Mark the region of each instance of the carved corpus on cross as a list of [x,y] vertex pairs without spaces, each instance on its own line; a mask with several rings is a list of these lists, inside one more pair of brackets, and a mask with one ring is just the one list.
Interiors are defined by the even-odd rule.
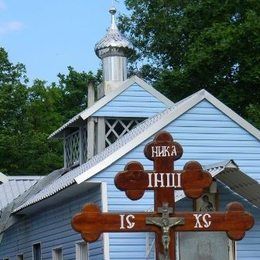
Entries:
[[131,162],[126,165],[124,171],[118,173],[115,178],[115,184],[118,189],[124,191],[129,199],[136,200],[141,199],[146,190],[154,190],[154,212],[132,213],[134,212],[122,213],[102,213],[97,205],[91,204],[85,205],[82,211],[74,216],[72,222],[72,227],[78,232],[80,232],[84,240],[88,242],[95,242],[103,232],[154,232],[156,235],[156,260],[175,260],[175,232],[192,231],[225,231],[230,239],[239,240],[243,238],[246,230],[248,230],[254,225],[254,220],[251,214],[245,211],[243,206],[239,203],[235,202],[228,204],[226,212],[175,212],[175,205],[174,190],[183,190],[186,196],[190,198],[195,199],[201,196],[206,188],[210,186],[212,182],[212,178],[209,172],[203,170],[202,166],[198,162],[192,161],[188,162],[182,170],[174,170],[174,161],[178,160],[182,156],[183,150],[180,144],[174,141],[168,132],[163,131],[157,134],[152,142],[148,143],[145,148],[144,153],[146,157],[154,162],[154,170],[147,172],[139,162]]

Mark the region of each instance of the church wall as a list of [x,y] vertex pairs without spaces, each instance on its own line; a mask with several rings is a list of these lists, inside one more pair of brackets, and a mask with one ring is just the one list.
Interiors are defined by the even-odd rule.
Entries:
[[[42,260],[48,260],[52,259],[52,249],[57,248],[62,248],[63,254],[63,260],[70,260],[75,259],[75,243],[82,241],[80,234],[72,230],[70,223],[74,214],[79,212],[85,203],[92,202],[100,204],[101,200],[100,190],[92,190],[88,195],[74,198],[68,201],[50,208],[45,208],[44,210],[33,215],[25,216],[19,221],[8,229],[4,234],[3,240],[0,244],[0,259],[16,260],[17,255],[23,254],[24,259],[33,259],[32,254],[32,246],[37,243],[41,243],[42,255]],[[103,258],[103,239],[89,245],[89,255],[91,260],[99,260]]]
[[155,97],[141,87],[137,84],[134,84],[128,88],[103,107],[93,114],[93,116],[104,117],[126,117],[133,118],[131,117],[138,118],[147,118],[156,114],[161,111],[163,111],[166,107],[166,105],[160,101]]
[[[179,142],[183,147],[184,151],[183,157],[175,163],[177,169],[181,169],[186,162],[190,160],[197,160],[203,165],[209,164],[232,159],[239,165],[241,170],[253,178],[260,179],[260,165],[259,161],[260,155],[260,148],[259,141],[256,139],[207,101],[203,101],[164,128],[173,135],[175,140]],[[144,158],[143,150],[146,143],[153,140],[153,136],[117,161],[111,166],[101,173],[94,177],[95,180],[100,180],[108,182],[108,195],[109,211],[120,211],[124,212],[131,211],[141,211],[153,208],[153,196],[152,192],[146,192],[143,198],[137,201],[132,201],[127,198],[123,192],[117,190],[114,184],[114,178],[116,173],[123,170],[126,163],[133,160],[141,162],[147,170],[152,169],[152,162]],[[110,259],[145,259],[146,243],[145,239],[146,234],[110,234]],[[259,259],[260,247],[253,252],[251,249],[246,250],[248,244],[253,247],[252,236],[255,237],[256,244],[258,245],[260,240],[259,222],[250,233],[251,234],[239,243],[238,252],[238,260],[242,260],[246,259],[255,260]],[[253,209],[255,214],[255,218],[260,219],[260,209]],[[192,202],[187,202],[191,210],[192,208]],[[224,200],[229,201],[229,195],[224,195],[228,197]]]

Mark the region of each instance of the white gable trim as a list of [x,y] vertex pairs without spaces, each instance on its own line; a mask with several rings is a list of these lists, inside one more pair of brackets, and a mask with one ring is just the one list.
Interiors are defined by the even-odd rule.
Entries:
[[243,128],[259,140],[260,140],[260,131],[244,119],[227,106],[212,95],[208,92],[206,90],[202,90],[204,93],[206,99],[210,102],[217,108],[220,110]]
[[122,147],[121,147],[105,159],[86,171],[81,174],[74,179],[79,184],[87,180],[96,174],[103,170],[109,166],[114,162],[130,151],[160,130],[180,116],[190,109],[203,100],[207,100],[238,124],[255,137],[260,141],[260,131],[253,126],[229,108],[205,90],[201,90],[196,93],[189,98],[184,100],[178,105],[168,114],[164,116],[157,122],[148,128],[148,129],[137,136],[131,141]]
[[166,107],[170,107],[174,105],[174,103],[159,92],[150,85],[138,77],[134,76],[123,82],[121,86],[114,91],[113,91],[99,100],[91,106],[75,116],[62,126],[50,135],[48,138],[58,137],[61,132],[67,127],[81,118],[81,119],[85,120],[96,112],[101,108],[111,101],[132,85],[136,83],[137,84],[156,98],[160,101],[166,105]]

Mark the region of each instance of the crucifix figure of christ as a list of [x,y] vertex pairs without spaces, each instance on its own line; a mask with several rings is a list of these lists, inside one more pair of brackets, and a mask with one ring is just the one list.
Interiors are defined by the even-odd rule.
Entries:
[[178,171],[173,169],[173,163],[182,156],[182,147],[176,142],[174,142],[170,134],[166,132],[160,132],[155,138],[153,142],[148,143],[145,148],[145,156],[150,160],[154,161],[154,171],[145,171],[142,165],[137,162],[132,162],[126,165],[124,171],[118,173],[115,178],[115,184],[117,188],[125,192],[128,197],[133,200],[137,200],[141,198],[146,190],[154,190],[154,212],[136,213],[131,212],[127,213],[118,212],[116,213],[102,213],[97,205],[91,204],[87,204],[80,213],[76,214],[72,221],[72,227],[78,232],[80,232],[84,240],[88,242],[93,242],[97,240],[103,232],[154,232],[156,235],[156,260],[175,260],[175,232],[188,231],[225,231],[229,237],[234,240],[241,240],[245,234],[245,231],[250,229],[253,225],[254,221],[252,215],[245,211],[243,207],[240,203],[235,202],[228,205],[226,212],[175,212],[174,190],[179,189],[183,190],[187,197],[192,198],[197,198],[202,195],[205,188],[209,187],[212,181],[211,175],[203,170],[201,166],[198,162],[191,161],[185,165],[183,170]]
[[170,228],[178,225],[182,225],[185,223],[184,218],[180,217],[174,217],[170,218],[170,213],[173,213],[173,209],[168,207],[168,203],[164,203],[163,207],[158,208],[158,212],[163,214],[162,215],[161,217],[147,217],[146,220],[146,224],[150,224],[155,225],[161,227],[162,237],[162,242],[164,249],[164,259],[168,259],[169,254],[168,254],[170,242]]

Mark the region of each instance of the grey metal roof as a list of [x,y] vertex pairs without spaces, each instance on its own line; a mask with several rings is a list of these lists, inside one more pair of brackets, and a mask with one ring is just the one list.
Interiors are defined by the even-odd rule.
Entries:
[[22,194],[38,181],[41,177],[37,176],[7,176],[7,181],[1,184],[0,185],[0,210],[4,208],[5,207],[16,198]]
[[[214,177],[228,187],[235,193],[247,200],[250,203],[257,207],[260,207],[260,184],[255,180],[250,177],[241,171],[236,163],[232,160],[229,160],[213,164],[202,167],[206,170]],[[177,191],[175,194],[176,202],[186,197],[183,191]]]
[[[144,121],[127,134],[108,147],[103,151],[84,164],[70,171],[65,174],[60,176],[51,182],[47,182],[47,185],[42,185],[42,189],[36,192],[31,194],[30,198],[19,205],[14,209],[14,213],[28,206],[36,203],[53,195],[67,187],[75,183],[75,178],[87,170],[93,167],[102,161],[110,155],[129,142],[139,135],[148,128],[153,125],[161,118],[171,110],[175,108],[173,106],[170,110],[167,109],[161,113],[156,115],[151,118]],[[40,181],[43,182],[45,178],[49,178],[47,176]]]
[[[247,200],[248,201],[257,207],[260,207],[260,184],[255,180],[250,177],[241,171],[240,170],[236,164],[231,160],[224,165],[217,167],[211,169],[216,176],[216,178],[231,189],[231,190]],[[220,172],[216,174],[217,170],[218,171]]]
[[[122,156],[126,151],[126,146],[133,145],[129,148],[133,149],[137,145],[144,141],[154,133],[173,120],[183,113],[206,96],[213,102],[220,102],[215,100],[207,91],[198,91],[196,95],[192,95],[190,99],[183,101],[144,121],[127,134],[108,147],[103,151],[84,164],[64,174],[60,174],[64,169],[57,172],[58,175],[50,182],[50,175],[39,181],[44,185],[36,184],[40,185],[40,189],[36,190],[36,192],[32,191],[27,198],[29,198],[16,204],[13,212],[16,212],[24,208],[34,204],[51,196],[71,185],[75,183],[75,177],[77,180],[80,176],[84,175],[83,181],[88,179],[96,173],[100,172],[105,166],[104,162],[109,159],[110,164]],[[237,166],[235,168],[235,163],[231,161],[227,161],[219,164],[210,165],[205,168],[209,170],[213,177],[224,171],[225,173],[232,172],[232,176],[236,176],[237,180],[243,181],[242,186],[245,180],[244,175],[246,176],[246,174],[242,173]],[[227,185],[232,187],[234,191],[248,199],[253,205],[258,205],[258,197],[254,198],[255,194],[251,194],[252,192],[249,188],[245,191],[235,186],[228,178],[230,175],[223,174],[218,179]],[[249,177],[247,177],[248,183],[253,185],[253,187],[260,193],[258,183]],[[44,184],[45,178],[49,180]],[[220,108],[221,104],[215,104]],[[247,183],[244,184],[250,187]]]
[[103,57],[103,52],[101,51],[110,48],[115,48],[114,52],[118,52],[118,54],[120,54],[119,50],[120,48],[120,51],[129,49],[133,49],[133,47],[132,43],[127,40],[120,32],[116,24],[115,19],[116,10],[113,6],[109,11],[111,15],[111,25],[107,33],[95,46],[95,51],[98,57],[101,58]]

